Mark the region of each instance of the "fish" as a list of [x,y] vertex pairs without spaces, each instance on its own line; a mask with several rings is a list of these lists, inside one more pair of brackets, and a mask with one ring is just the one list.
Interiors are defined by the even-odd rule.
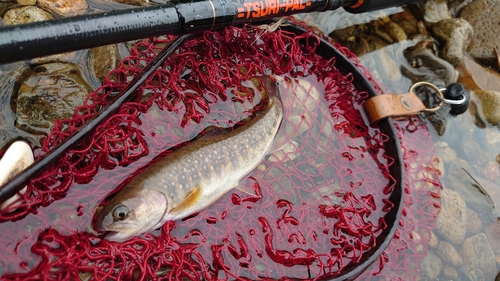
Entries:
[[273,140],[277,133],[283,118],[283,107],[279,95],[270,94],[266,107],[249,121],[231,131],[208,136],[204,136],[172,152],[152,165],[134,179],[106,203],[102,210],[98,213],[94,229],[100,232],[109,232],[104,238],[110,241],[122,242],[131,238],[154,230],[162,226],[165,222],[184,218],[203,210],[238,185],[241,180],[259,165],[272,147]]

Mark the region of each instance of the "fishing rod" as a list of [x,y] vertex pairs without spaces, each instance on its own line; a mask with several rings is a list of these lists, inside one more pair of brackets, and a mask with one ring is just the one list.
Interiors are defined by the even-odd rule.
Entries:
[[276,17],[289,16],[295,14],[321,11],[334,10],[342,7],[352,13],[360,13],[395,6],[399,6],[418,2],[422,0],[188,0],[173,0],[163,5],[114,11],[97,14],[79,16],[61,19],[4,27],[0,27],[0,64],[4,64],[33,58],[100,46],[133,40],[169,34],[177,35],[247,23],[266,21]]

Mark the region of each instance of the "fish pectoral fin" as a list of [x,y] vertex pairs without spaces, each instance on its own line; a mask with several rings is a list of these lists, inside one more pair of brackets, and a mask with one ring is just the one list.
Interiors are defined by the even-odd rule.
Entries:
[[171,212],[174,213],[172,212],[178,213],[190,208],[194,205],[199,201],[202,194],[202,190],[201,186],[196,186],[185,198],[185,199],[172,209]]

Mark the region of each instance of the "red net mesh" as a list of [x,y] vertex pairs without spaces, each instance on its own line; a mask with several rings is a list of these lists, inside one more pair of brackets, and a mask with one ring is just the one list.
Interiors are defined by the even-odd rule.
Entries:
[[[367,251],[375,246],[375,238],[387,225],[383,217],[392,204],[386,200],[390,191],[388,167],[392,160],[384,153],[384,143],[388,137],[364,124],[359,108],[367,93],[359,92],[351,85],[352,75],[342,75],[335,67],[335,60],[327,61],[314,52],[319,40],[303,45],[301,39],[315,37],[310,32],[299,36],[283,31],[267,33],[248,26],[204,33],[198,38],[187,41],[142,85],[135,98],[121,106],[120,111],[98,128],[90,139],[84,141],[41,176],[30,183],[22,204],[16,211],[0,213],[1,272],[5,280],[71,279],[116,280],[140,279],[191,280],[319,279],[336,276],[346,266],[355,266]],[[166,154],[204,132],[207,127],[232,127],[261,106],[261,101],[268,94],[261,77],[272,74],[284,77],[280,80],[286,115],[279,133],[289,141],[288,147],[266,159],[244,182],[254,188],[255,196],[235,189],[201,212],[181,221],[168,222],[160,229],[122,243],[110,242],[92,232],[91,225],[95,209],[111,191],[122,187],[121,183],[161,154]],[[417,175],[406,177],[405,209],[396,238],[369,274],[393,278],[400,276],[415,277],[417,260],[427,252],[412,236],[415,229],[430,230],[436,210],[439,186],[429,150],[421,151],[429,139],[425,128],[413,119],[410,125],[398,129],[404,144],[407,169]],[[118,69],[108,75],[102,87],[90,94],[85,105],[76,110],[74,118],[59,122],[46,140],[43,148],[35,153],[38,158],[62,141],[105,105],[111,96],[125,86],[170,38],[154,38],[137,44]],[[424,187],[410,192],[409,186],[431,182]],[[341,48],[342,53],[356,60],[348,50]],[[420,232],[421,241],[425,241],[425,233]]]

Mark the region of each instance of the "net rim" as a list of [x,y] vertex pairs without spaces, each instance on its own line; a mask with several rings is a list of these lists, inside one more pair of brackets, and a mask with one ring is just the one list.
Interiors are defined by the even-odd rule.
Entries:
[[[389,179],[394,186],[389,196],[389,201],[394,205],[384,217],[388,227],[384,228],[377,237],[375,246],[364,254],[362,260],[354,265],[349,265],[344,268],[339,276],[328,280],[335,281],[353,280],[367,269],[384,251],[391,241],[395,234],[401,217],[403,205],[404,177],[404,165],[401,144],[395,127],[392,119],[387,118],[380,121],[376,126],[383,134],[389,136],[385,144],[386,154],[395,160],[390,166],[389,171],[394,180]],[[350,73],[353,77],[352,85],[359,91],[363,91],[367,93],[369,98],[379,95],[372,83],[356,65],[329,42],[320,36],[314,35],[319,42],[315,52],[327,60],[335,58],[336,62],[335,66],[339,71],[345,75]],[[282,26],[281,29],[300,35],[309,31],[301,26],[292,23],[286,26]],[[279,19],[275,18],[267,23],[275,22]]]

